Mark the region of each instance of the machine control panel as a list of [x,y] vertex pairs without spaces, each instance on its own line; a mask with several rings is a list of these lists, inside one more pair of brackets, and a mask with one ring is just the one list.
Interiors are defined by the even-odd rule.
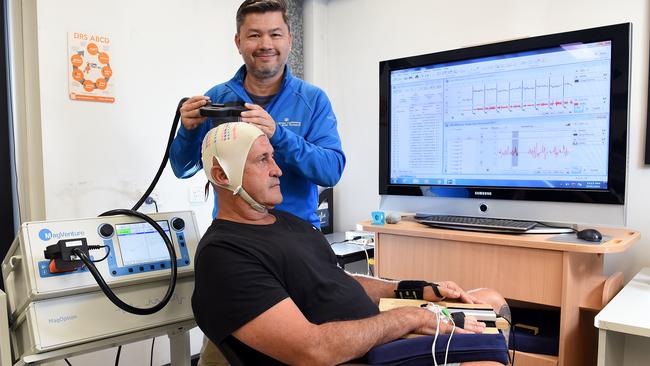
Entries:
[[[99,290],[98,285],[85,266],[68,271],[58,272],[52,270],[51,260],[45,257],[46,248],[63,241],[67,243],[84,242],[90,249],[89,256],[108,285],[112,288],[134,284],[165,280],[169,277],[171,264],[168,250],[160,234],[148,223],[139,218],[119,215],[80,219],[24,223],[2,264],[3,279],[8,289],[10,312],[14,313],[25,307],[31,301]],[[177,272],[179,278],[193,274],[194,268],[193,259],[200,237],[194,213],[190,211],[184,212],[158,213],[150,215],[161,227],[172,243],[176,254]]]

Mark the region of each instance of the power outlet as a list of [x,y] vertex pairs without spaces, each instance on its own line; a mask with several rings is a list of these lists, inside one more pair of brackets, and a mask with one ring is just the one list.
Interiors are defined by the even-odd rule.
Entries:
[[189,202],[192,203],[203,203],[206,201],[205,196],[204,190],[204,186],[193,186],[189,188]]

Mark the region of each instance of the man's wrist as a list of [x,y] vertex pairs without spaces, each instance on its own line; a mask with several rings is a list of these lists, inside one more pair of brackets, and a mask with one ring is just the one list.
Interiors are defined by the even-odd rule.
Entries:
[[436,283],[419,280],[407,280],[398,282],[397,287],[394,291],[396,298],[409,299],[423,299],[424,289],[427,285],[431,287],[435,295],[439,298],[443,298],[443,296],[440,292]]

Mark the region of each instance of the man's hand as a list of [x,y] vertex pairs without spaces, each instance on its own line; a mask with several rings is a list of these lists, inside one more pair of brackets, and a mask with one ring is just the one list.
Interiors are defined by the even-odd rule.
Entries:
[[269,139],[274,135],[276,128],[275,122],[271,116],[260,106],[255,104],[245,103],[245,106],[248,110],[241,113],[241,121],[249,123],[257,127],[264,132]]
[[194,129],[204,122],[207,118],[200,115],[199,108],[207,105],[210,101],[209,97],[205,96],[193,96],[183,103],[180,110],[181,121],[185,129],[190,130]]
[[430,286],[425,286],[423,293],[424,300],[431,301],[441,301],[447,299],[455,299],[460,301],[460,302],[473,304],[475,303],[479,303],[478,299],[465,291],[453,281],[442,281],[438,283],[438,289],[443,297],[444,298],[437,297]]
[[[414,333],[420,334],[431,335],[435,334],[438,323],[435,313],[426,309],[414,307],[403,307],[402,309],[409,309],[406,311],[413,311],[420,317],[423,325],[415,330]],[[474,317],[467,316],[469,317],[465,317],[464,328],[455,327],[454,333],[482,333],[485,329],[485,323],[477,321]],[[451,320],[450,320],[445,317],[441,317],[439,325],[439,332],[442,334],[446,334],[450,333],[454,326]]]

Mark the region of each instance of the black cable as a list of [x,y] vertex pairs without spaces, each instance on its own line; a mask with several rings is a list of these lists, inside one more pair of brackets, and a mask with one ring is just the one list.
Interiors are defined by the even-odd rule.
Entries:
[[341,241],[330,243],[330,247],[331,246],[335,244],[341,244],[349,242],[358,240],[362,238],[362,236],[355,236],[355,237]]
[[88,268],[93,277],[94,277],[100,288],[109,299],[112,302],[122,310],[138,315],[150,315],[160,310],[168,303],[172,296],[176,285],[177,269],[177,257],[173,246],[169,238],[164,232],[160,225],[148,216],[136,211],[124,209],[115,209],[103,213],[99,216],[125,215],[138,217],[151,225],[159,234],[163,239],[169,252],[171,264],[171,270],[169,284],[166,294],[159,303],[149,308],[139,308],[128,304],[119,299],[106,283],[101,274],[97,269],[94,264],[84,252],[76,247],[72,252],[76,254]]
[[155,336],[152,340],[151,350],[150,357],[150,366],[154,365],[153,364],[154,344],[155,346]]
[[512,357],[511,359],[509,354],[508,352],[508,357],[510,361],[511,366],[514,366],[516,348],[515,335],[515,330],[511,322],[511,321],[504,317],[501,318],[505,319],[508,323],[510,328],[510,332],[512,335],[512,346],[513,354],[512,352]]
[[67,358],[64,358],[64,360],[68,366],[72,366],[70,362],[69,362]]
[[157,304],[149,308],[140,308],[132,306],[119,299],[107,284],[91,259],[84,253],[80,250],[76,248],[72,250],[82,261],[95,279],[102,291],[108,298],[112,302],[122,310],[138,315],[150,315],[160,310],[168,303],[172,296],[175,289],[177,276],[177,259],[175,250],[172,243],[160,225],[148,216],[137,211],[145,200],[149,197],[160,177],[169,159],[169,153],[180,119],[180,109],[183,103],[190,98],[184,98],[179,101],[163,158],[156,174],[150,185],[138,201],[131,210],[125,209],[116,209],[105,212],[98,216],[105,216],[124,215],[138,217],[151,225],[158,233],[164,241],[170,256],[170,276],[168,289],[162,300]]
[[[543,222],[536,221],[532,221],[539,225],[543,228],[553,229],[564,230],[571,230],[571,233],[577,233],[578,231],[576,228],[568,226],[561,226],[549,225]],[[533,231],[531,232],[521,232],[521,234],[533,235],[537,234],[542,235],[547,234],[571,234],[567,232],[559,232],[555,233],[545,232],[537,232]]]
[[152,197],[150,196],[145,199],[145,203],[151,205],[149,204],[154,204],[156,213],[159,212],[157,204],[157,201]]
[[190,98],[182,98],[177,106],[175,115],[171,130],[168,139],[168,141],[163,158],[156,174],[150,185],[139,200],[131,209],[135,211],[139,209],[144,202],[150,195],[157,183],[166,165],[169,158],[169,153],[173,139],[174,139],[180,118],[180,108],[184,102]]
[[94,263],[100,262],[106,259],[110,254],[110,246],[104,245],[100,247],[103,247],[107,249],[105,256],[98,260],[92,260],[93,264]]
[[119,361],[121,352],[122,345],[118,346],[118,348],[115,360],[115,366],[118,366],[119,365]]

